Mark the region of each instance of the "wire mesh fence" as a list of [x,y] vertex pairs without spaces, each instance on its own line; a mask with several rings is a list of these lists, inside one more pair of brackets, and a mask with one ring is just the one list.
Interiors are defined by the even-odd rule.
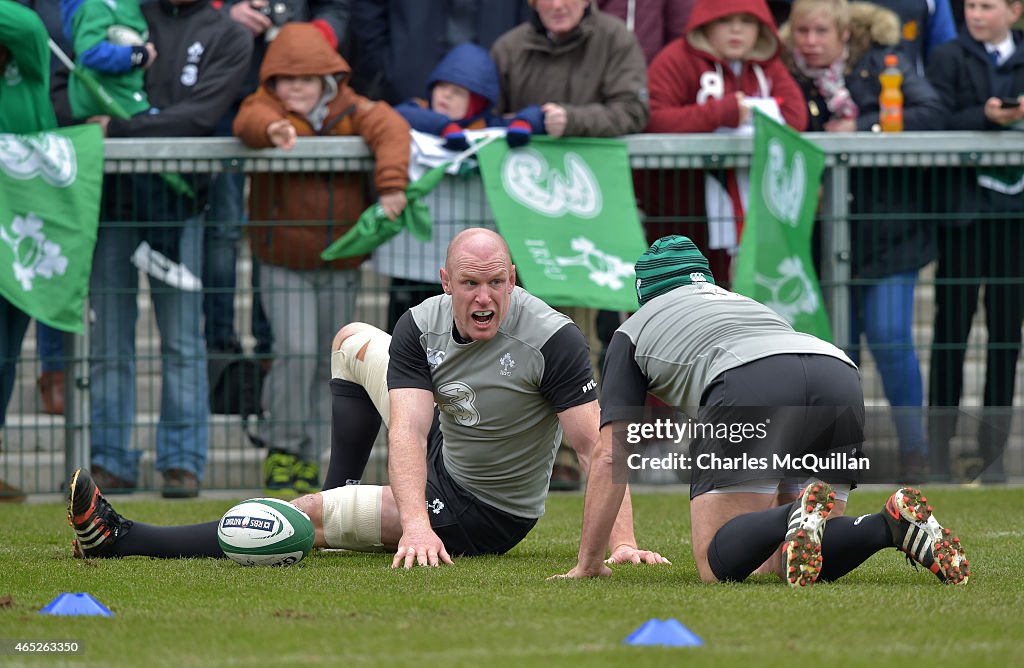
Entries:
[[[255,489],[263,484],[262,462],[272,448],[293,452],[325,469],[330,448],[329,350],[334,332],[348,321],[364,321],[389,330],[403,310],[440,290],[437,274],[448,239],[470,226],[496,227],[477,174],[449,178],[430,200],[436,234],[428,245],[402,233],[371,257],[323,264],[315,256],[374,201],[372,157],[359,139],[301,140],[293,152],[247,150],[232,139],[107,141],[105,192],[84,337],[31,329],[25,341],[0,452],[0,478],[29,492],[57,492],[73,468],[91,461],[144,489],[160,489],[161,471],[179,467],[203,471],[203,489]],[[836,342],[860,362],[868,410],[867,433],[896,466],[910,445],[925,453],[935,478],[966,479],[985,469],[992,480],[1024,475],[1020,346],[1024,285],[1021,195],[978,193],[978,176],[1022,170],[1024,150],[1002,136],[968,133],[906,133],[899,135],[806,135],[826,150],[826,168],[812,249]],[[687,234],[706,250],[714,271],[727,285],[734,259],[727,250],[709,248],[706,178],[750,168],[750,138],[703,135],[640,135],[627,138],[637,205],[649,241],[667,234]],[[203,283],[199,290],[149,255],[139,252],[141,241]],[[386,442],[380,437],[365,481],[386,480]],[[192,187],[194,198],[167,186],[163,173],[178,174]],[[51,387],[57,369],[63,375],[64,391]],[[64,401],[63,414],[51,414],[56,395]]]

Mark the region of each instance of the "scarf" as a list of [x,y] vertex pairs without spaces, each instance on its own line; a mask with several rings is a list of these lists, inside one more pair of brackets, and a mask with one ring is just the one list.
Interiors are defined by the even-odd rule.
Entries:
[[848,57],[848,50],[844,48],[842,56],[826,68],[813,68],[808,65],[805,59],[799,51],[794,49],[792,53],[797,68],[804,76],[812,80],[818,91],[823,97],[832,116],[839,119],[856,119],[858,115],[858,106],[853,100],[845,84],[844,72]]

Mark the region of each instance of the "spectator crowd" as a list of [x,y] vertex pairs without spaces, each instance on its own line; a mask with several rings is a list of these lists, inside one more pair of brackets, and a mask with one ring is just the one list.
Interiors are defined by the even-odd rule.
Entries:
[[[321,346],[342,324],[353,321],[365,256],[325,262],[318,253],[351,229],[364,210],[375,203],[389,220],[402,214],[424,134],[452,154],[471,148],[466,131],[499,127],[512,150],[528,145],[532,137],[614,137],[642,133],[749,132],[755,107],[800,132],[879,132],[879,76],[893,54],[902,75],[905,130],[1012,132],[1024,126],[1024,34],[1014,28],[1022,17],[1021,0],[255,0],[0,0],[0,132],[24,133],[95,122],[107,138],[235,136],[250,148],[291,150],[299,137],[360,136],[376,158],[372,174],[244,173],[227,167],[213,176],[189,176],[184,190],[162,174],[119,174],[106,177],[89,296],[89,435],[92,477],[106,493],[129,493],[139,486],[141,450],[130,448],[136,408],[136,321],[140,270],[147,274],[159,333],[161,379],[155,462],[165,498],[196,497],[203,483],[209,445],[208,413],[222,387],[253,392],[261,418],[251,439],[268,448],[262,472],[265,493],[287,499],[319,490],[333,387]],[[951,446],[964,389],[964,356],[975,313],[983,304],[988,347],[977,452],[988,480],[1003,481],[1002,456],[1009,435],[1024,312],[1022,168],[962,168],[942,193],[910,166],[853,170],[850,181],[851,301],[848,356],[857,362],[863,336],[893,410],[901,480],[952,479]],[[718,283],[728,288],[745,204],[736,172],[673,173],[672,192],[645,186],[662,177],[640,169],[633,174],[642,210],[659,212],[647,235],[686,234],[705,249]],[[377,269],[390,278],[389,330],[410,307],[442,291],[437,272],[448,240],[464,227],[496,227],[486,206],[438,207],[472,197],[463,182],[450,181],[432,195],[438,239],[428,246],[404,233],[380,249]],[[0,296],[0,429],[4,423],[29,318]],[[63,334],[39,322],[36,335],[43,411],[64,412]],[[231,364],[244,357],[235,316],[236,266],[242,238],[252,247],[254,364],[247,368]],[[936,265],[934,332],[926,383],[912,332],[919,272],[933,261]],[[624,314],[579,307],[560,309],[578,325],[589,345],[595,368]],[[105,106],[45,48],[47,36],[119,100],[123,115]],[[579,487],[579,469],[567,449],[555,460],[551,489]],[[24,499],[9,469],[0,483],[0,502]],[[730,216],[719,229],[708,219],[724,205]],[[233,385],[221,376],[248,368]]]

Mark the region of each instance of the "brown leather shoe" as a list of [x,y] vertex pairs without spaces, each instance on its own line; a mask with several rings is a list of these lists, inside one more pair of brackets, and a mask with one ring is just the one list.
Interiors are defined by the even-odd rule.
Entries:
[[23,503],[26,499],[26,495],[21,489],[2,480],[0,480],[0,503]]
[[136,482],[122,478],[99,466],[92,466],[90,470],[91,477],[102,493],[106,495],[129,494],[135,491]]
[[199,492],[199,482],[196,476],[190,471],[178,468],[172,468],[163,472],[164,480],[164,484],[161,495],[165,498],[194,498],[198,496]]
[[40,393],[43,413],[54,415],[63,415],[65,411],[64,403],[65,385],[65,376],[63,371],[43,371],[39,377],[37,383]]

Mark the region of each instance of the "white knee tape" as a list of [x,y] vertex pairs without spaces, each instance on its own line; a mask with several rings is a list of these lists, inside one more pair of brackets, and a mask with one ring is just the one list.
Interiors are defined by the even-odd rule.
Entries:
[[350,485],[321,492],[323,503],[323,525],[325,539],[329,547],[365,552],[384,552],[381,540],[381,513],[382,487],[373,485]]
[[376,328],[367,326],[364,330],[358,332],[345,339],[340,348],[331,354],[331,370],[332,378],[337,378],[358,384],[364,388],[387,426],[390,418],[390,404],[386,379],[389,361],[390,335]]

